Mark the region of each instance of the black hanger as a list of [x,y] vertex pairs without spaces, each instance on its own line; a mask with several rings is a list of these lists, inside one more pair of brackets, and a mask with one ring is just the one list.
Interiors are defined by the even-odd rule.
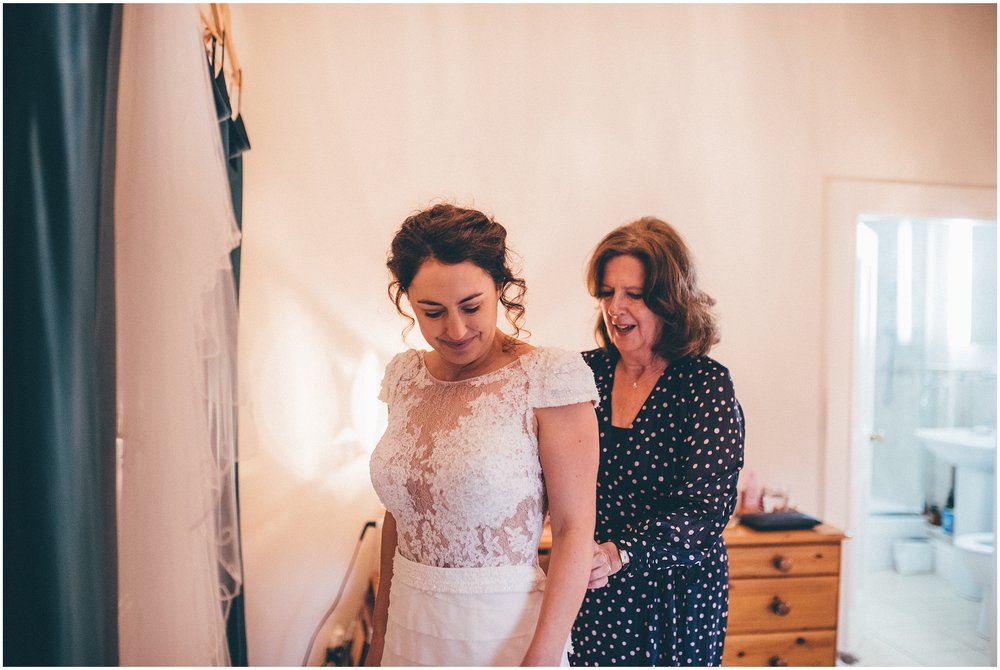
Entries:
[[215,71],[216,37],[212,36],[212,55],[209,64],[211,78],[213,82],[213,88],[215,103],[217,114],[217,119],[220,123],[231,118],[232,112],[232,108],[225,81],[224,74],[224,60],[225,56],[224,41],[223,46],[222,67],[216,76]]
[[237,72],[237,90],[238,94],[237,111],[236,117],[229,126],[229,147],[228,156],[231,160],[251,148],[246,129],[241,114],[242,90],[242,71]]

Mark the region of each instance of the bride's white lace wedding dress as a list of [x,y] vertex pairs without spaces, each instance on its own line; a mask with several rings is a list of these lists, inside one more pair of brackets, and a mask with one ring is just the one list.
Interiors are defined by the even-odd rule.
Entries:
[[533,635],[545,579],[536,557],[547,504],[532,410],[598,400],[592,372],[578,353],[543,347],[530,350],[502,368],[474,378],[453,382],[438,380],[427,371],[421,351],[410,350],[397,355],[387,366],[380,397],[389,407],[388,427],[371,457],[371,478],[377,494],[396,521],[398,537],[382,665],[519,665]]

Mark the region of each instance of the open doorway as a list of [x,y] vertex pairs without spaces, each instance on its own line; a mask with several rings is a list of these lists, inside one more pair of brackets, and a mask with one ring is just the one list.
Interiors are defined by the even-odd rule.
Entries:
[[[855,441],[856,467],[867,467],[867,489],[855,492],[866,511],[859,529],[864,538],[863,589],[855,610],[865,632],[857,654],[862,665],[947,665],[988,666],[995,622],[988,592],[995,590],[995,579],[984,579],[985,567],[975,567],[994,553],[996,430],[996,321],[997,317],[996,224],[992,221],[862,214],[857,221],[855,372],[855,420],[863,439]],[[983,544],[982,551],[972,552],[965,547],[971,537]]]
[[[901,620],[916,609],[912,604],[903,608],[874,619],[866,596],[881,590],[901,606],[909,596],[945,597],[954,590],[948,582],[933,573],[912,576],[926,580],[919,586],[894,579],[903,577],[892,568],[892,544],[871,521],[873,509],[902,529],[903,536],[926,538],[928,532],[923,514],[929,491],[952,487],[947,473],[939,485],[935,460],[915,436],[916,428],[973,420],[955,412],[968,412],[969,401],[941,394],[939,386],[955,386],[958,375],[972,375],[972,370],[933,371],[922,345],[930,343],[935,356],[948,349],[948,341],[961,341],[965,331],[955,332],[955,320],[947,313],[948,293],[973,294],[965,273],[950,273],[946,264],[914,283],[915,262],[923,273],[930,248],[959,268],[958,248],[986,249],[990,242],[978,239],[978,226],[992,234],[992,259],[984,263],[992,278],[992,377],[980,380],[993,389],[993,430],[995,426],[996,218],[996,189],[831,179],[826,188],[825,355],[826,398],[824,515],[827,521],[844,528],[853,538],[845,544],[838,648],[858,658],[860,665],[995,665],[996,645],[975,636],[979,604],[956,597],[955,610],[949,613],[938,608],[929,621],[907,624]],[[970,620],[966,631],[941,638],[934,635],[944,621],[955,621],[964,605]],[[911,654],[903,654],[878,636],[887,629],[900,633],[899,644]],[[868,570],[874,556],[883,560],[883,570]],[[921,291],[920,306],[914,312],[914,290]],[[900,274],[910,277],[900,293]],[[887,338],[887,324],[892,326],[894,345]],[[898,340],[910,337],[906,353]],[[995,572],[995,549],[990,558]],[[946,220],[956,223],[953,233]]]

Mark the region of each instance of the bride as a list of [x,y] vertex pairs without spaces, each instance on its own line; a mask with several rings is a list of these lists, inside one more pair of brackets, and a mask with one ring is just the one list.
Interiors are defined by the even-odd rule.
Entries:
[[[408,350],[395,356],[387,366],[380,397],[389,406],[389,426],[371,456],[371,481],[387,510],[383,524],[380,586],[375,605],[374,635],[365,665],[505,666],[522,665],[566,665],[570,631],[587,587],[591,568],[598,455],[597,394],[592,373],[578,353],[532,346],[516,339],[523,314],[524,280],[514,277],[508,265],[505,228],[480,212],[439,204],[406,219],[392,241],[388,266],[394,278],[389,291],[400,314],[405,295],[431,351]],[[546,512],[551,518],[553,545],[547,578],[538,565],[537,548]],[[503,305],[516,334],[510,337],[497,328],[498,303]]]

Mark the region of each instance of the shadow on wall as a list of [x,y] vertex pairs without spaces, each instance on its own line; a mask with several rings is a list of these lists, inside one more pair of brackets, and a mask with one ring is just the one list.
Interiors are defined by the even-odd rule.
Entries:
[[[241,341],[244,358],[241,362],[242,394],[240,483],[249,662],[253,665],[300,665],[312,634],[337,595],[364,523],[378,519],[381,509],[369,482],[368,457],[385,426],[385,407],[377,398],[384,363],[368,343],[331,315],[333,311],[320,301],[316,285],[302,285],[276,264],[268,270],[268,281],[255,293],[255,309],[268,318]],[[377,533],[368,532],[341,602],[326,628],[346,627],[357,613],[375,553]],[[325,648],[321,635],[318,647]]]

